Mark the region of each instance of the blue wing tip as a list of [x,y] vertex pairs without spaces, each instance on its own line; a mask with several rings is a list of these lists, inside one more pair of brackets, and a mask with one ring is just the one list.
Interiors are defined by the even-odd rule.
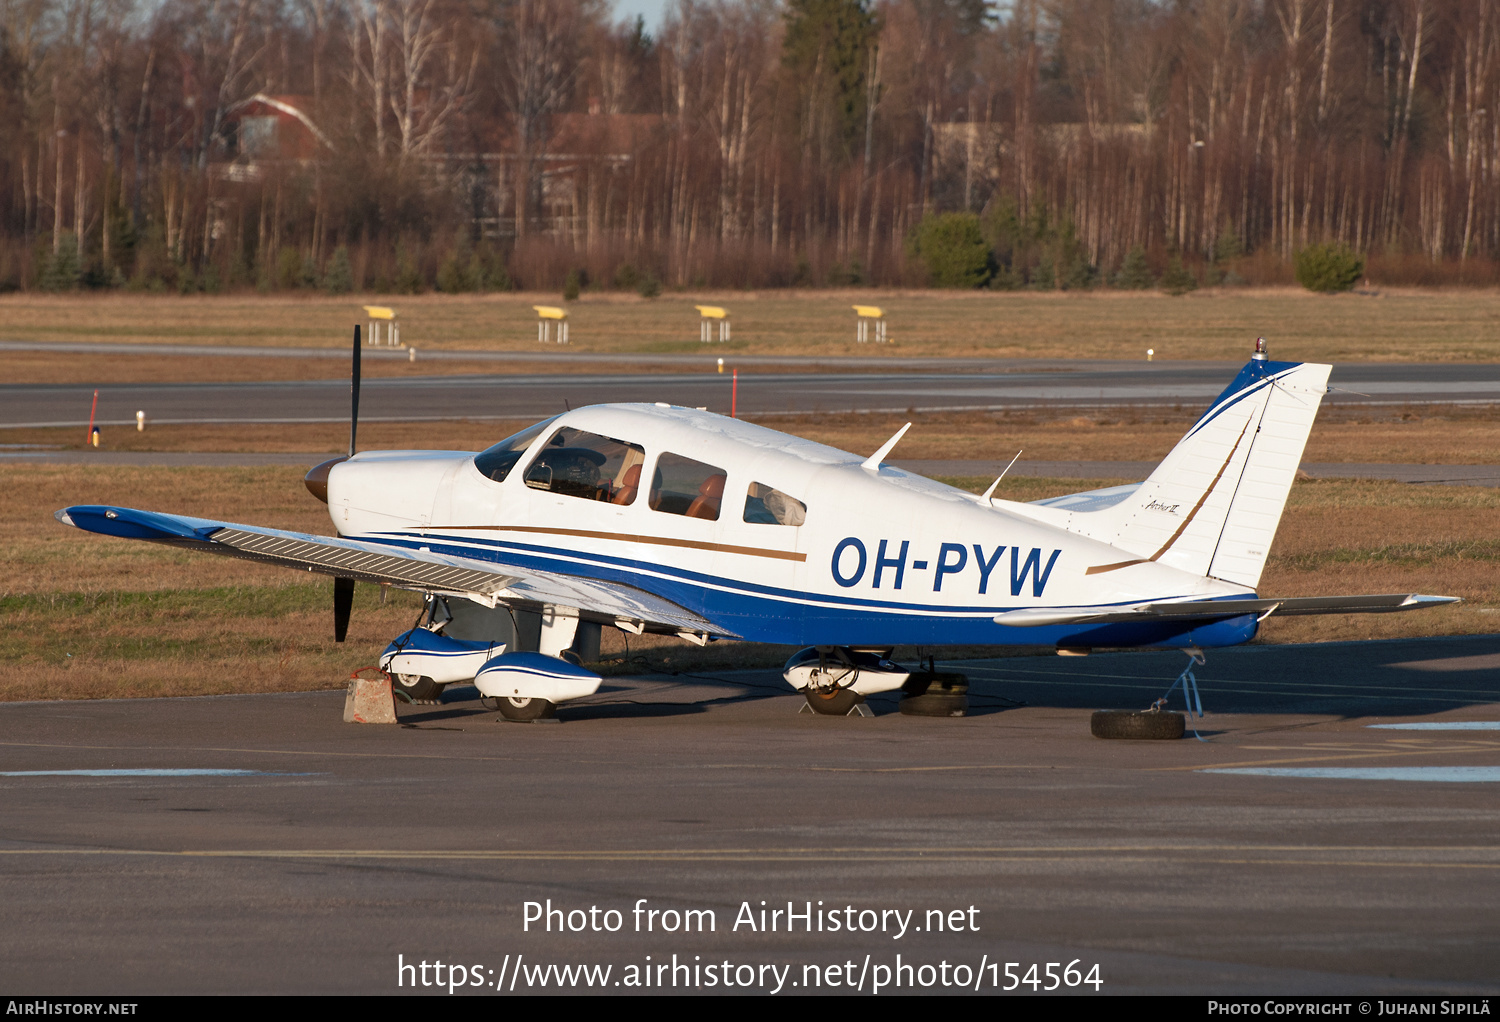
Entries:
[[172,540],[207,541],[216,528],[195,528],[182,519],[169,515],[135,509],[102,505],[78,505],[58,510],[53,515],[59,522],[85,531],[124,538],[151,540]]

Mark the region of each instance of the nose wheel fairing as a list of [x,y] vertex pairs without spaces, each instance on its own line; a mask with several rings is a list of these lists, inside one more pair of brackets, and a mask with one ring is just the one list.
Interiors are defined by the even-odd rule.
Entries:
[[507,649],[507,643],[456,639],[424,628],[415,628],[400,635],[387,646],[380,659],[380,667],[389,674],[423,677],[438,685],[467,681],[475,677],[484,664]]

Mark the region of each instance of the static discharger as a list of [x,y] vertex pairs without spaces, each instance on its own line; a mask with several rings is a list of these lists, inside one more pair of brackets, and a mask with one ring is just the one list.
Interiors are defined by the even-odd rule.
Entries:
[[380,344],[381,324],[385,324],[385,344],[389,347],[400,347],[399,326],[396,320],[396,311],[390,307],[362,306],[368,317],[367,333],[368,331],[367,343],[372,346]]
[[857,343],[867,343],[870,339],[870,325],[874,325],[874,343],[887,343],[886,324],[883,310],[879,307],[864,305],[852,305],[857,316],[856,337]]
[[567,314],[565,310],[559,307],[545,306],[532,306],[538,315],[538,343],[547,343],[551,341],[552,335],[551,325],[557,323],[556,335],[558,344],[565,344],[569,343]]
[[717,340],[721,343],[729,341],[731,337],[729,312],[721,307],[698,305],[694,307],[700,314],[700,342],[709,344],[714,338],[714,322],[717,321]]

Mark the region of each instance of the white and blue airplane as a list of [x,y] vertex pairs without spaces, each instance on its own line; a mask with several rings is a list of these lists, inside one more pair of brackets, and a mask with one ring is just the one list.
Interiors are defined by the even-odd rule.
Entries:
[[537,423],[481,452],[369,451],[350,455],[310,471],[306,485],[327,504],[337,536],[320,536],[113,506],[73,506],[55,513],[63,524],[106,535],[170,544],[335,576],[335,635],[343,641],[355,580],[418,591],[428,596],[426,622],[394,640],[382,663],[411,697],[433,699],[444,684],[471,679],[508,719],[534,719],[597,689],[601,677],[579,665],[597,655],[600,628],[678,635],[696,643],[731,638],[807,647],[787,664],[786,677],[819,713],[848,714],[869,694],[901,688],[908,672],[886,659],[895,645],[1052,645],[1062,654],[1102,648],[1208,648],[1247,643],[1268,615],[1397,611],[1452,602],[1451,598],[1410,594],[1264,599],[1255,591],[1332,367],[1268,360],[1261,343],[1256,354],[1144,482],[1024,503],[970,493],[883,463],[906,429],[866,458],[718,414],[658,403],[585,406]]

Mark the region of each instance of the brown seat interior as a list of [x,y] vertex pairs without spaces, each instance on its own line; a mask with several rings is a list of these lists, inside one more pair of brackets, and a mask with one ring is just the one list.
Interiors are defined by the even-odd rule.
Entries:
[[638,491],[642,465],[638,464],[627,469],[622,478],[621,482],[610,502],[617,505],[627,505],[632,503],[636,496]]
[[686,516],[709,520],[717,520],[726,482],[726,474],[720,473],[708,477],[699,485],[697,498],[688,506]]

